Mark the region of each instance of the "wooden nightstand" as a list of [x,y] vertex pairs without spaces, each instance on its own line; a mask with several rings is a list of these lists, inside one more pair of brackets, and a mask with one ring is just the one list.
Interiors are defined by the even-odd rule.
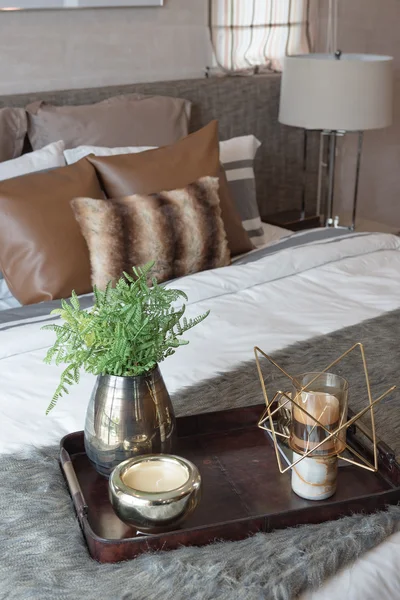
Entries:
[[315,215],[306,214],[303,219],[300,210],[293,210],[291,211],[284,211],[263,218],[263,221],[270,224],[294,231],[309,229],[319,227],[321,226],[320,217]]

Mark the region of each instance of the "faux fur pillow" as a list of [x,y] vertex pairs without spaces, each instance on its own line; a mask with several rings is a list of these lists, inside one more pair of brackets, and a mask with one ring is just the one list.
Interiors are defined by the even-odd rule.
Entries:
[[183,189],[148,195],[137,194],[119,199],[103,200],[87,198],[77,198],[72,201],[73,210],[89,247],[92,271],[92,282],[103,290],[109,281],[116,282],[124,271],[130,272],[133,265],[139,266],[151,261],[155,260],[154,275],[160,282],[200,271],[229,265],[230,259],[225,230],[221,216],[218,193],[219,179],[211,177],[204,177]]

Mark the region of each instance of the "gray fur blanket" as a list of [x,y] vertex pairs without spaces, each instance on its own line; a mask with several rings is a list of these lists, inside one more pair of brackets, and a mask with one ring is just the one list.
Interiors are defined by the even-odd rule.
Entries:
[[[202,548],[183,548],[173,552],[144,555],[133,561],[116,565],[99,565],[89,557],[57,462],[58,448],[33,448],[24,455],[0,457],[0,600],[146,600],[258,600],[262,599],[289,600],[307,589],[317,588],[322,581],[400,528],[400,508],[394,507],[371,516],[355,515],[333,523],[300,527],[256,536],[237,543],[218,543]],[[365,342],[374,396],[390,384],[400,383],[400,310],[324,337],[297,344],[274,356],[293,373],[322,368],[356,341]],[[200,412],[263,402],[253,362],[176,395],[174,402],[178,414]],[[399,395],[385,401],[377,414],[378,430],[399,455],[400,451],[400,424]],[[360,358],[355,355],[337,371],[350,379],[352,398],[351,405],[357,408],[366,399],[361,375],[355,375],[354,367],[360,364]],[[279,380],[269,366],[266,370],[266,383],[274,388],[279,386]]]

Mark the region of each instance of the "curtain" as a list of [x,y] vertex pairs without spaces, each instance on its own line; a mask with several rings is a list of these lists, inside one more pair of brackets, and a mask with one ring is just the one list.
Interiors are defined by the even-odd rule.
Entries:
[[217,65],[225,71],[238,71],[281,70],[283,57],[288,54],[310,53],[309,21],[309,0],[210,0],[210,32]]

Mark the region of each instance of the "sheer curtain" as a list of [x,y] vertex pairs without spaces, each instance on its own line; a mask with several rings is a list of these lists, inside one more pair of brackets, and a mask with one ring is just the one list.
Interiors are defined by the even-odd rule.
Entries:
[[283,57],[287,54],[306,53],[310,51],[309,20],[310,0],[210,0],[210,25],[211,37],[217,65],[225,71],[238,71],[281,70]]

